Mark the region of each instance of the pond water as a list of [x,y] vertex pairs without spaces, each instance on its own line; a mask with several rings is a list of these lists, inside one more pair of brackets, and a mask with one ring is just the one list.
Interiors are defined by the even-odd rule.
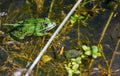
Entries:
[[[23,43],[16,42],[12,39],[10,39],[8,32],[11,28],[12,27],[8,26],[1,25],[1,23],[14,23],[27,18],[31,18],[46,17],[48,16],[51,0],[50,1],[46,0],[1,0],[3,1],[0,0],[0,62],[0,66],[4,67],[3,65],[5,65],[5,68],[12,73],[14,69],[15,69],[19,67],[24,67],[28,64],[27,61],[27,60],[31,61],[31,59],[26,59],[26,57],[24,57],[22,57],[21,63],[22,61],[26,63],[27,64],[21,65],[18,63],[14,63],[14,59],[13,61],[12,58],[15,59],[14,56],[20,58],[16,53],[14,55],[13,52],[17,52],[18,53],[23,52],[21,56],[28,55],[24,53],[28,53],[30,55],[26,56],[29,57],[32,52],[32,50],[35,50],[35,54],[32,55],[32,56],[36,56],[36,52],[38,54],[39,51],[37,50],[41,49],[49,38],[49,36],[44,38],[43,36],[40,40],[39,36],[38,38],[33,37],[28,39],[32,40],[29,44],[29,42],[25,44]],[[47,66],[43,65],[44,66],[40,72],[47,70],[47,73],[52,73],[56,75],[55,76],[59,75],[62,72],[64,72],[63,68],[61,68],[61,66],[63,67],[64,66],[60,64],[60,61],[64,60],[64,58],[60,58],[60,56],[55,56],[57,55],[59,51],[53,51],[56,50],[60,50],[61,45],[65,47],[65,51],[66,50],[72,49],[77,47],[74,39],[77,39],[77,34],[76,29],[79,27],[77,26],[73,26],[74,29],[67,33],[65,28],[62,30],[61,35],[66,36],[63,38],[62,37],[58,36],[59,38],[55,40],[61,43],[58,43],[54,41],[50,48],[53,50],[52,53],[53,60],[54,64],[49,62]],[[87,27],[82,26],[80,29],[82,36],[80,37],[84,40],[88,40],[91,45],[94,44],[96,45],[97,44],[102,32],[105,25],[111,12],[110,8],[109,10],[108,8],[107,11],[103,12],[93,17],[86,22],[88,23]],[[120,6],[119,6],[113,17],[107,30],[105,34],[104,38],[102,42],[103,48],[103,50],[107,59],[110,60],[111,60],[112,56],[113,53],[117,42],[120,37]],[[68,12],[75,2],[75,0],[59,0],[57,1],[55,0],[55,4],[52,10],[52,15],[51,13],[50,18],[57,23],[57,28],[60,23]],[[112,69],[112,70],[117,72],[113,73],[112,72],[112,76],[119,76],[120,74],[120,50],[120,45],[117,50],[118,54],[117,53],[113,62]],[[97,67],[98,64],[100,64],[105,67],[106,67],[104,62],[103,59],[99,58],[101,59],[96,60],[95,64],[92,66]],[[53,70],[58,71],[58,74],[55,73],[57,72],[51,72],[50,69],[43,68],[48,66]],[[4,68],[3,70],[0,70],[1,75],[11,75],[11,73],[9,74],[5,74]],[[45,1],[39,3],[43,6],[36,5],[37,3],[37,1]],[[13,68],[12,70],[8,69],[7,66],[7,65],[12,68]],[[60,75],[62,76],[67,74],[65,73],[64,73]],[[95,74],[91,74],[90,76],[95,76]],[[55,59],[59,62],[54,62],[54,60]],[[54,65],[61,65],[58,67],[59,66],[52,66]],[[51,31],[52,33],[56,30],[54,29],[55,30]],[[69,36],[68,40],[67,37],[66,37],[67,36]],[[36,44],[39,42],[40,42],[40,44]],[[35,49],[36,46],[40,46],[36,48]],[[9,57],[9,54],[13,54],[11,55]],[[51,52],[48,54],[51,55]],[[31,58],[35,58],[36,57],[31,57]],[[55,70],[55,68],[58,68],[58,69]],[[59,68],[60,68],[61,71],[59,71]],[[64,42],[64,39],[65,38],[66,39]],[[17,65],[15,64],[19,64],[19,66]],[[49,66],[49,65],[53,65],[51,66],[53,67]],[[50,49],[49,51],[51,51],[52,50]],[[45,75],[46,74],[42,75],[45,76]],[[24,51],[27,50],[29,51]],[[52,76],[51,74],[49,75]],[[35,38],[35,42],[34,40]],[[6,60],[6,64],[5,62]]]
[[[119,6],[116,12],[115,11],[116,16],[113,17],[107,30],[105,34],[105,36],[102,43],[103,45],[104,50],[102,51],[104,51],[106,56],[108,60],[111,60],[112,55],[114,51],[116,44],[120,36],[120,30],[117,29],[120,29],[120,13],[119,15],[120,11],[120,7]],[[107,21],[109,17],[111,11],[109,10],[105,12],[100,14],[99,15],[95,17],[91,20],[89,22],[90,25],[95,28],[93,32],[93,36],[95,36],[96,40],[100,37],[101,33],[101,32],[103,29],[105,25],[105,24]],[[120,54],[116,55],[112,66],[112,70],[113,70],[117,69],[116,70],[120,68],[119,63],[120,63],[119,59],[120,61],[120,57],[119,55]],[[119,76],[120,74],[120,72],[115,72],[117,73],[112,74],[112,76]],[[120,47],[119,45],[117,52],[120,52]],[[98,63],[103,63],[104,66],[104,64],[102,60],[99,60],[101,61],[97,63],[100,64]]]

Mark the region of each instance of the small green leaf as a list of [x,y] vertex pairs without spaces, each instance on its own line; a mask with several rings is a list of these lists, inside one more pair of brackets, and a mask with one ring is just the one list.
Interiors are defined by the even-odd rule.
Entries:
[[83,63],[81,61],[81,57],[77,57],[76,60],[77,63],[79,64]]
[[75,62],[77,60],[74,58],[72,58],[71,61]]
[[79,74],[80,72],[81,71],[78,70],[74,71],[75,74]]
[[74,64],[72,67],[73,72],[74,71],[78,70],[79,66],[79,64]]
[[93,55],[92,54],[91,51],[86,51],[85,54],[89,56]]
[[66,66],[65,67],[65,68],[68,72],[70,69],[72,68],[70,68]]
[[43,62],[44,63],[46,63],[50,61],[51,59],[52,61],[52,57],[51,57],[47,55],[43,55],[41,59]]
[[72,16],[70,20],[73,25],[76,21],[77,19],[77,17],[73,16]]
[[72,62],[72,65],[78,64],[76,62]]
[[92,46],[91,49],[92,47],[92,52],[95,53],[97,53],[99,50],[97,46]]
[[98,56],[95,54],[93,54],[92,57],[96,59]]
[[83,54],[82,56],[81,54],[81,58],[83,58],[87,57]]
[[68,76],[73,76],[73,71],[72,70],[68,70]]
[[79,19],[85,19],[85,16],[81,16],[83,15],[79,16]]
[[103,55],[101,53],[97,53],[97,56],[101,57]]
[[70,63],[69,62],[67,67],[71,67],[73,65]]
[[89,51],[90,49],[91,48],[85,45],[82,45],[82,49],[85,51]]

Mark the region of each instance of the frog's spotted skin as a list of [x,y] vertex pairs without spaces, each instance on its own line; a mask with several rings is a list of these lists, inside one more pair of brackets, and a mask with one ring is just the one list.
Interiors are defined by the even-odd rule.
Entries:
[[23,21],[21,21],[15,24],[13,24],[14,28],[11,30],[10,31],[10,35],[11,35],[19,39],[23,39],[27,36],[33,35],[36,36],[43,36],[47,34],[46,31],[50,30],[56,26],[56,24],[48,19],[49,18],[42,19],[44,18],[41,18],[37,19],[27,19]]

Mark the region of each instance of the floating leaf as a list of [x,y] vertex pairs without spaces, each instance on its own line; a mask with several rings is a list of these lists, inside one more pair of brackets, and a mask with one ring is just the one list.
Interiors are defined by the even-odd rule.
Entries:
[[78,16],[76,15],[74,16],[72,16],[70,20],[73,25],[77,20]]
[[76,61],[72,62],[72,65],[78,64],[75,62]]
[[92,46],[91,49],[92,49],[92,53],[97,53],[99,50],[97,46]]
[[81,58],[83,58],[87,57],[83,54],[82,56],[81,54]]
[[72,58],[71,61],[75,62],[77,60],[74,58]]
[[93,53],[92,57],[94,58],[101,57],[103,55],[100,53]]
[[93,55],[92,54],[91,51],[86,51],[85,54],[89,56]]
[[73,71],[72,70],[68,70],[68,76],[73,76]]
[[53,58],[47,55],[43,55],[41,59],[44,63],[50,62],[49,61]]
[[78,70],[74,71],[75,74],[79,74],[80,72],[81,71]]
[[82,45],[82,49],[85,51],[89,51],[90,49],[91,48],[85,45]]
[[79,16],[79,19],[82,19],[80,20],[85,19],[85,16],[81,16],[83,15]]
[[65,52],[65,54],[66,58],[69,59],[77,57],[81,54],[80,53],[78,50],[72,49]]
[[81,62],[81,57],[77,57],[76,59],[74,58],[71,59],[73,65],[74,62],[75,63],[80,64]]
[[92,57],[96,59],[98,57],[97,54],[93,54]]
[[79,66],[79,64],[74,64],[72,67],[73,72],[74,71],[78,70]]
[[77,57],[76,60],[77,63],[80,64],[82,63],[81,58],[82,57]]
[[73,65],[70,63],[69,62],[67,67],[71,67]]
[[101,53],[97,53],[97,56],[101,57],[103,55]]

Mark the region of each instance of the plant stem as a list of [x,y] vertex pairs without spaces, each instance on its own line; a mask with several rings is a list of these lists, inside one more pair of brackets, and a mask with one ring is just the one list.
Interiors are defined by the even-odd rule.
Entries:
[[[112,18],[114,15],[114,13],[118,6],[118,4],[115,4],[114,9],[114,11],[112,11],[106,24],[102,32],[100,39],[98,43],[98,47],[100,45],[103,39],[107,29],[109,25],[111,20],[112,20]],[[103,50],[101,51],[102,53],[102,55],[105,62],[108,68],[109,65],[107,60],[103,52]]]
[[80,29],[80,20],[78,20],[78,30],[77,28],[78,32],[78,38],[77,45],[80,46],[81,46],[81,42],[80,37],[81,36]]
[[108,69],[108,76],[111,76],[111,70],[112,64],[114,60],[116,53],[120,43],[120,37],[117,42],[116,46],[111,59],[110,62]]
[[118,4],[115,4],[114,9],[114,11],[112,11],[106,24],[103,30],[99,41],[98,44],[102,44],[101,43],[103,39],[107,29],[109,25],[111,20],[112,20],[112,18],[114,15],[114,13],[118,6]]
[[48,16],[48,18],[50,18],[52,10],[53,5],[55,1],[56,0],[52,0],[49,11]]

